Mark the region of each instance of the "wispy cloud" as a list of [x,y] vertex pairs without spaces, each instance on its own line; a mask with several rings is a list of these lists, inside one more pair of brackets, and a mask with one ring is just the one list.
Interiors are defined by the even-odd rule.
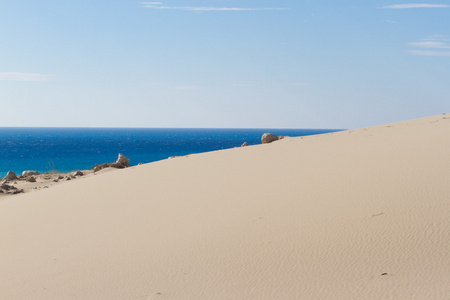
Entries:
[[422,50],[411,50],[410,53],[414,55],[431,56],[450,56],[450,51],[436,51],[428,50],[430,51]]
[[293,86],[309,86],[312,84],[310,83],[300,82],[297,82],[293,83],[289,83],[286,85]]
[[251,7],[253,8],[237,7],[206,7],[184,6],[163,6],[161,2],[141,2],[142,6],[146,8],[154,9],[159,10],[173,10],[196,11],[260,11],[265,10],[263,11],[276,10],[285,10],[290,8],[257,8]]
[[235,87],[250,87],[253,85],[251,84],[243,83],[241,84],[233,84],[230,86]]
[[198,86],[175,86],[170,89],[175,90],[199,90],[203,89],[202,87]]
[[450,51],[444,51],[441,49],[450,49],[450,39],[443,35],[433,35],[418,42],[408,43],[412,46],[418,48],[425,48],[431,50],[410,50],[409,52],[414,55],[433,56],[450,56]]
[[41,82],[45,82],[50,80],[50,75],[34,73],[30,73],[10,72],[0,72],[0,80],[7,81],[26,81]]
[[397,4],[395,5],[391,5],[383,6],[383,8],[392,9],[401,9],[420,8],[446,8],[450,7],[450,5],[444,4]]
[[264,83],[261,82],[257,83],[243,83],[230,85],[233,87],[245,87],[266,86],[270,85],[279,87],[292,86],[300,87],[303,86],[309,86],[313,85],[311,83],[303,82],[299,82],[279,83]]
[[420,41],[422,42],[417,42],[411,43],[409,44],[416,47],[425,48],[435,48],[446,49],[450,48],[450,45],[443,43],[445,42],[429,41]]

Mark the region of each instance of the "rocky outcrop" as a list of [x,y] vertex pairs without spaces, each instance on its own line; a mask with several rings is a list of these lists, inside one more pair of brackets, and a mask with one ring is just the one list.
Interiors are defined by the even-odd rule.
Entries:
[[0,186],[0,193],[5,194],[17,194],[25,192],[21,189],[18,189],[15,187],[11,185],[6,184],[6,182],[3,182]]
[[271,133],[264,133],[262,137],[261,136],[261,140],[263,144],[270,143],[271,143],[278,140],[279,138],[275,135]]
[[72,176],[75,176],[73,177],[78,176],[82,176],[85,174],[81,171],[77,171],[75,172],[74,172]]
[[123,155],[124,154],[119,153],[117,161],[113,163],[105,163],[100,165],[96,165],[93,169],[95,173],[96,172],[102,170],[102,169],[110,167],[122,169],[125,168],[130,167],[129,161],[131,160]]
[[241,147],[245,147],[249,145],[247,144],[249,143],[245,142],[241,145]]
[[15,173],[16,172],[10,171],[9,171],[4,179],[6,181],[8,181],[17,180],[18,178]]
[[23,171],[22,173],[22,177],[27,177],[32,176],[39,175],[41,174],[37,171],[31,170],[27,170],[29,171]]

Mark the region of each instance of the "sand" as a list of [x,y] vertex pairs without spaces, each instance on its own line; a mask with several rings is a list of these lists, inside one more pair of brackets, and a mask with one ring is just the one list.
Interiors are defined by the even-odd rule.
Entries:
[[450,299],[450,114],[373,127],[301,138],[288,138],[273,143],[175,158],[71,181],[36,192],[4,197],[0,201],[0,299]]

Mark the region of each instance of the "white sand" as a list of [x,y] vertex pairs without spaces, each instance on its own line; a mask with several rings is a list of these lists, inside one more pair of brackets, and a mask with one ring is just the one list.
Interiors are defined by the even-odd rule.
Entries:
[[253,146],[172,159],[69,182],[37,192],[1,198],[0,207],[0,299],[422,299],[450,299],[450,114],[362,129],[302,138],[290,138],[266,145]]

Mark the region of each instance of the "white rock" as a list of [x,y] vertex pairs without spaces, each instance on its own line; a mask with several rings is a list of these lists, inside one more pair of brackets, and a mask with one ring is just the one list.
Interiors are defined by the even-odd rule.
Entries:
[[31,170],[26,170],[28,171],[23,171],[22,176],[25,177],[31,176],[33,175],[37,175],[41,174],[37,171]]
[[123,155],[124,154],[119,153],[118,158],[116,162],[118,164],[120,164],[126,167],[130,166],[129,161],[131,160]]
[[267,143],[271,143],[278,140],[279,139],[276,135],[269,133],[264,133],[262,137],[261,136],[261,140],[263,144]]

